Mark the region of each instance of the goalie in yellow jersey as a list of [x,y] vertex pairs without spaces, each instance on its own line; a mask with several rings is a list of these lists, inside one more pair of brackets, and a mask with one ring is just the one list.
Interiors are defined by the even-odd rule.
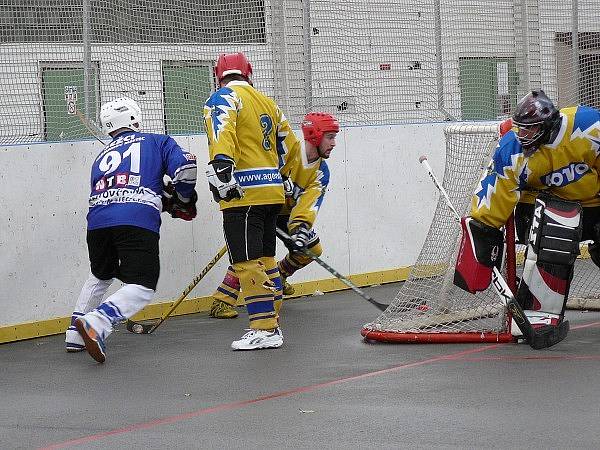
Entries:
[[559,334],[563,339],[568,331],[568,321],[564,320],[564,310],[581,241],[590,239],[589,252],[594,263],[600,266],[600,110],[582,105],[558,109],[542,90],[534,90],[520,100],[512,117],[512,130],[506,126],[497,148],[472,197],[470,216],[462,219],[463,236],[456,266],[455,284],[473,294],[489,287],[493,266],[501,266],[503,242],[502,228],[514,210],[517,233],[520,242],[527,244],[526,256],[516,298],[534,328],[548,325],[558,327]]
[[[317,256],[323,254],[319,238],[313,227],[317,214],[322,203],[329,180],[329,170],[326,162],[336,144],[336,136],[339,131],[339,123],[335,117],[327,113],[313,112],[306,115],[302,123],[302,131],[304,139],[304,147],[299,144],[289,149],[282,145],[280,150],[282,166],[280,170],[284,178],[284,185],[287,202],[277,218],[277,226],[290,235]],[[234,269],[230,266],[224,279],[213,295],[214,299],[210,314],[214,318],[236,318],[238,313],[235,307],[240,291],[240,284]],[[278,264],[283,286],[283,294],[290,295],[294,293],[293,287],[287,282],[287,278],[313,261],[304,254],[298,251],[288,242],[284,242],[289,252]],[[276,298],[275,305],[278,312],[281,305],[281,298]]]

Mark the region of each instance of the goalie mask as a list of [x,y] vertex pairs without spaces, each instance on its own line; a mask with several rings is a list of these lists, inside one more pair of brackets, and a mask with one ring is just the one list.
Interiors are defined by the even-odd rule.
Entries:
[[100,112],[100,121],[104,132],[108,134],[122,128],[127,128],[131,130],[139,132],[141,129],[142,117],[141,110],[137,102],[132,99],[125,97],[121,97],[102,105]]
[[218,57],[214,71],[218,85],[226,75],[236,74],[243,76],[252,85],[252,66],[244,54],[240,52],[236,53],[222,54]]
[[553,131],[560,123],[560,114],[558,110],[552,102],[546,95],[543,90],[534,90],[521,99],[518,104],[512,117],[513,124],[517,137],[523,148],[525,156],[530,156],[541,146],[547,144],[550,140]]
[[318,148],[321,143],[324,133],[329,132],[333,132],[338,133],[340,128],[338,120],[331,114],[319,112],[313,112],[306,115],[303,120],[301,126],[304,139]]

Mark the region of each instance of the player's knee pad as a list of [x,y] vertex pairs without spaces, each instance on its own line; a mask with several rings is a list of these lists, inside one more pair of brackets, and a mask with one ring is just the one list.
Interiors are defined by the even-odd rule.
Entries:
[[541,194],[536,200],[528,242],[527,254],[524,264],[523,273],[517,295],[517,299],[525,309],[544,312],[560,316],[567,298],[575,260],[579,252],[579,244],[582,232],[581,215],[581,206],[576,202],[567,201]]
[[501,267],[504,248],[504,239],[502,231],[482,223],[470,217],[461,218],[462,238],[455,268],[454,284],[468,292],[475,293],[487,289],[490,284],[493,267]]

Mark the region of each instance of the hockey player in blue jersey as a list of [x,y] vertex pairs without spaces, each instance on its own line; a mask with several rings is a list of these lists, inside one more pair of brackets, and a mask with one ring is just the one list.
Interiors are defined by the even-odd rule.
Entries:
[[[159,276],[159,231],[161,223],[161,211],[166,210],[174,217],[189,221],[196,217],[196,156],[185,151],[169,136],[141,132],[142,115],[138,104],[130,98],[119,98],[103,105],[100,114],[101,127],[113,139],[94,160],[91,171],[91,193],[89,199],[87,238],[91,272],[83,286],[72,315],[71,324],[66,332],[66,351],[71,352],[86,350],[98,362],[105,362],[105,341],[115,324],[129,318],[146,306],[153,298]],[[115,278],[123,283],[122,287],[102,302],[104,295]],[[172,195],[163,194],[165,174],[173,180],[168,189]]]

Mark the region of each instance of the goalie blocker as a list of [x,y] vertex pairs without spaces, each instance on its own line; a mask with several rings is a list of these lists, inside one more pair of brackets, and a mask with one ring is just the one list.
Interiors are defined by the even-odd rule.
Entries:
[[579,253],[579,245],[582,234],[582,209],[579,203],[560,199],[541,193],[536,199],[531,223],[523,272],[516,298],[523,308],[532,325],[557,325],[563,321],[565,307],[573,274],[574,263]]
[[470,217],[463,217],[461,221],[462,237],[454,275],[454,284],[464,290],[473,294],[487,289],[491,282],[493,267],[501,268],[504,246],[504,236],[500,230],[482,223]]

